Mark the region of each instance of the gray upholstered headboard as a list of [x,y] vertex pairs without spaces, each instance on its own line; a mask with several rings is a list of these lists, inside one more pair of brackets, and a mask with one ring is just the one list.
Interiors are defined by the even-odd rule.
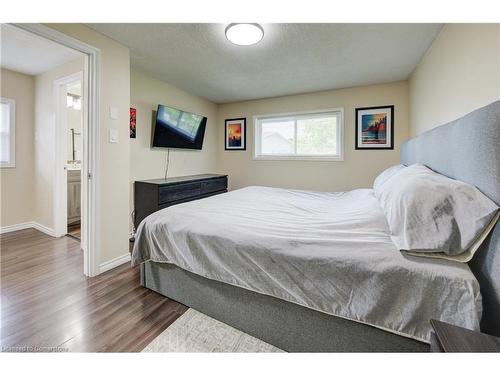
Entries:
[[[417,162],[422,163],[439,173],[474,185],[491,199],[500,205],[500,100],[474,111],[459,119],[426,132],[404,143],[401,149],[401,164],[409,165]],[[500,336],[500,221],[469,264],[480,284],[483,298],[483,316],[481,324],[481,331]]]

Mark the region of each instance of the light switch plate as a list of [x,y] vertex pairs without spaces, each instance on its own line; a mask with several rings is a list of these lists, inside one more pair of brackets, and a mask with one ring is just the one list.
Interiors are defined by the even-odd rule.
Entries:
[[118,108],[110,105],[109,109],[109,113],[110,119],[115,120],[119,119],[118,118]]
[[109,129],[109,143],[119,143],[118,129]]

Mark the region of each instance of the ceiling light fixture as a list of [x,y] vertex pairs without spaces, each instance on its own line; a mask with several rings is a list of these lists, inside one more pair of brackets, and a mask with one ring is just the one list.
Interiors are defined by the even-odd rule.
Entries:
[[227,26],[225,30],[226,38],[232,43],[237,45],[246,46],[255,44],[259,42],[263,38],[264,34],[264,30],[260,25],[253,23],[234,23]]

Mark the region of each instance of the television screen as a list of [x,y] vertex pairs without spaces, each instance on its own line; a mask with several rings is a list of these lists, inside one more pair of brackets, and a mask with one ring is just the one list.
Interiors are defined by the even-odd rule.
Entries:
[[162,105],[158,105],[152,143],[152,147],[178,148],[191,149],[202,149],[203,141],[207,118],[202,116]]

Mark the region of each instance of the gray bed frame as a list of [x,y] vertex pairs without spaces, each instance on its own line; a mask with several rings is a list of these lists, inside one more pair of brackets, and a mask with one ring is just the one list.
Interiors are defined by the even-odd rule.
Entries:
[[[141,283],[146,287],[219,320],[286,351],[293,352],[400,352],[429,351],[428,344],[394,334],[363,324],[323,313],[272,297],[202,277],[170,264],[147,262],[141,265]],[[401,148],[401,163],[407,165],[420,162],[442,174],[475,185],[500,206],[500,100],[445,125],[438,127],[404,143]],[[497,224],[470,264],[471,269],[480,283],[483,300],[481,331],[500,336],[500,224]]]

